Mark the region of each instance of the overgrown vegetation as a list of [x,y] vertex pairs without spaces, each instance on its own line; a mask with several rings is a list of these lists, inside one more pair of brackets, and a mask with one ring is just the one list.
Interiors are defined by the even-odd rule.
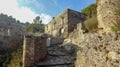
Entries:
[[0,58],[0,67],[22,67],[20,66],[22,62],[22,48],[23,38],[22,38],[19,36],[14,36],[16,37],[12,37],[10,41],[7,42],[9,42],[7,48],[6,49],[1,51]]
[[96,16],[97,14],[97,9],[96,11],[97,5],[95,4],[91,4],[91,5],[85,8],[81,11],[82,13],[87,15],[88,17],[89,18],[93,16]]
[[[115,11],[115,15],[120,15],[120,8],[117,9],[119,10]],[[118,0],[116,1],[118,5],[117,6],[118,8],[120,5],[120,0]]]
[[39,32],[44,32],[44,23],[43,25],[42,21],[38,15],[33,21],[33,23],[27,25],[25,31],[28,32],[34,32],[32,33]]
[[89,32],[96,32],[97,30],[97,24],[98,26],[97,18],[95,17],[93,17],[88,19],[84,22],[85,26]]
[[113,24],[115,25],[111,27],[111,30],[114,31],[119,31],[120,29],[120,23],[116,24]]
[[7,67],[7,64],[9,64],[10,58],[11,57],[9,53],[8,52],[4,54],[1,54],[0,57],[0,66],[5,67]]
[[89,32],[96,32],[98,28],[97,25],[98,25],[97,16],[97,9],[96,11],[97,5],[95,4],[93,4],[87,7],[81,11],[82,13],[87,15],[87,17],[84,23],[86,28]]
[[12,52],[8,52],[4,54],[0,55],[0,66],[3,67],[23,67],[21,66],[22,64],[22,47],[21,47],[16,50]]
[[11,59],[8,65],[8,67],[22,67],[22,54],[23,54],[22,50],[23,52],[22,47],[21,47],[19,48],[15,51],[10,54],[11,55]]
[[0,16],[0,21],[2,21],[10,23],[22,23],[18,20],[17,20],[11,16],[9,16],[5,14],[1,13]]
[[[111,27],[111,29],[112,31],[119,31],[120,30],[120,22],[118,21],[118,23],[117,24],[114,24],[114,26]],[[118,8],[118,10],[115,12],[115,15],[118,15],[120,17],[120,8]],[[118,0],[116,1],[119,4],[116,6],[119,7],[120,6],[120,0]],[[120,20],[118,19],[118,20]]]

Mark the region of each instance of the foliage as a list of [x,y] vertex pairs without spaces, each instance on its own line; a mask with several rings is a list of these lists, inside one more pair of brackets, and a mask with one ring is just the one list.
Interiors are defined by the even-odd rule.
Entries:
[[82,13],[87,15],[89,18],[93,16],[96,16],[97,12],[96,7],[97,9],[97,5],[95,4],[91,4],[91,5],[85,8],[81,11]]
[[88,19],[84,22],[85,26],[89,32],[96,32],[97,28],[98,22],[96,17],[93,17]]
[[[120,29],[120,22],[116,23],[118,24],[113,24],[115,25],[111,27],[111,30],[114,31],[119,31]],[[120,8],[117,9],[119,10],[115,11],[115,15],[116,15],[120,16]],[[118,6],[117,6],[118,8],[120,5],[120,0],[117,0]]]
[[97,28],[98,22],[96,16],[97,18],[97,12],[96,7],[97,9],[97,4],[91,4],[91,5],[85,8],[81,11],[82,13],[87,15],[87,18],[84,22],[86,29],[90,32],[96,32],[96,31],[98,27]]
[[[15,37],[11,38],[11,40],[9,41],[9,44],[8,44],[9,45],[8,48],[11,48],[7,50],[3,50],[3,51],[2,50],[0,55],[0,65],[1,67],[9,67],[10,66],[10,67],[21,67],[21,66],[19,66],[21,64],[22,61],[22,47],[21,47],[23,42],[23,39],[20,36],[17,36],[17,37],[15,36]],[[14,66],[15,65],[15,66]],[[17,66],[18,65],[18,66]]]
[[21,47],[16,50],[12,52],[8,52],[4,54],[0,55],[0,66],[5,67],[23,67],[21,66],[22,64],[22,47]]
[[4,21],[10,23],[14,23],[19,22],[21,21],[17,20],[11,16],[8,16],[2,13],[0,15],[0,21]]
[[113,24],[115,25],[111,27],[111,30],[114,31],[119,31],[120,29],[120,23],[116,24]]
[[9,64],[10,57],[11,57],[9,53],[7,51],[7,53],[0,55],[0,66],[7,67],[8,62]]
[[118,0],[116,1],[118,5],[116,5],[118,8],[116,12],[115,10],[115,15],[119,15],[120,17],[120,7],[119,9],[120,4],[120,0]]
[[12,67],[22,67],[22,55],[23,51],[22,53],[22,47],[21,47],[15,51],[11,53],[11,57],[10,64],[7,66]]
[[33,21],[33,23],[32,24],[28,24],[26,27],[25,31],[27,32],[31,32],[35,33],[36,32],[44,32],[44,24],[42,24],[42,19],[41,21],[39,16],[37,16]]

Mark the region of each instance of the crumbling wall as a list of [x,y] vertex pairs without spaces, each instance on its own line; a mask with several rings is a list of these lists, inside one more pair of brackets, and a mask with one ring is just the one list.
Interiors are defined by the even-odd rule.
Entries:
[[[66,10],[64,11],[59,15],[53,18],[45,27],[45,33],[46,33],[55,37],[58,37],[59,36],[60,38],[61,34],[65,34],[63,33],[68,32],[68,10]],[[64,30],[63,32],[61,31]]]
[[77,24],[80,23],[82,23],[84,21],[85,17],[85,15],[79,12],[69,9],[65,10],[59,15],[51,20],[45,27],[45,31],[46,33],[55,37],[65,37],[66,38],[68,34],[69,36],[69,33],[73,32],[73,30],[77,28]]
[[45,59],[47,53],[46,44],[46,39],[42,36],[37,37],[33,36],[28,36],[28,35],[24,37],[23,51],[23,67],[29,67],[33,65],[34,63],[39,61]]
[[101,31],[106,32],[111,32],[112,25],[113,27],[114,25],[115,24],[120,23],[120,13],[119,15],[120,10],[119,5],[120,7],[120,1],[118,0],[97,0],[97,11],[98,25],[99,28],[103,28],[103,30]]
[[120,67],[120,52],[119,48],[120,50],[120,44],[119,46],[120,42],[120,32],[114,33],[116,32],[112,33],[111,33],[107,35],[101,36],[100,36],[96,34],[85,34],[84,37],[84,41],[80,43],[79,42],[79,46],[81,49],[82,50],[78,51],[77,56],[76,67]]
[[[73,38],[71,37],[72,42],[71,40],[71,42],[75,43],[78,47],[79,45],[79,49],[81,50],[78,50],[75,64],[75,67],[120,67],[120,44],[119,46],[120,42],[120,32],[112,32],[114,33],[110,33],[106,35],[100,36],[98,34],[88,33],[82,35],[85,35],[81,37],[83,38],[79,37],[80,36],[77,34],[73,34]],[[74,37],[75,35],[78,35],[75,39]],[[80,38],[82,39],[80,42]]]

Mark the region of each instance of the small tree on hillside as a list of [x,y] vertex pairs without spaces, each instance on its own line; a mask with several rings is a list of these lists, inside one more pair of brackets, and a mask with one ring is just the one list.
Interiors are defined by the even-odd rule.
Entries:
[[38,32],[43,33],[44,31],[44,23],[43,25],[42,21],[38,15],[37,18],[36,16],[34,20],[33,18],[33,23],[26,26],[26,32],[34,32],[32,33]]

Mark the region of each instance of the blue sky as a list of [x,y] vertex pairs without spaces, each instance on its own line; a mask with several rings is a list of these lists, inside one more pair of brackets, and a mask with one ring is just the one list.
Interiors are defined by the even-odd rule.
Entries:
[[25,22],[27,21],[31,23],[33,22],[33,20],[36,16],[40,16],[43,22],[43,23],[47,24],[52,18],[53,17],[57,16],[59,14],[64,10],[68,8],[78,11],[80,11],[84,8],[90,5],[91,4],[95,3],[96,0],[10,0],[10,2],[7,1],[9,0],[0,0],[0,13],[2,13],[6,14],[10,16],[12,16],[18,20],[22,21],[20,22]]
[[56,16],[57,15],[64,10],[68,8],[70,8],[74,10],[79,11],[91,4],[97,2],[94,0],[17,0],[19,4],[19,7],[24,7],[25,6],[31,8],[31,10],[32,10],[36,13],[40,14],[41,13],[45,13],[50,15],[51,16]]

